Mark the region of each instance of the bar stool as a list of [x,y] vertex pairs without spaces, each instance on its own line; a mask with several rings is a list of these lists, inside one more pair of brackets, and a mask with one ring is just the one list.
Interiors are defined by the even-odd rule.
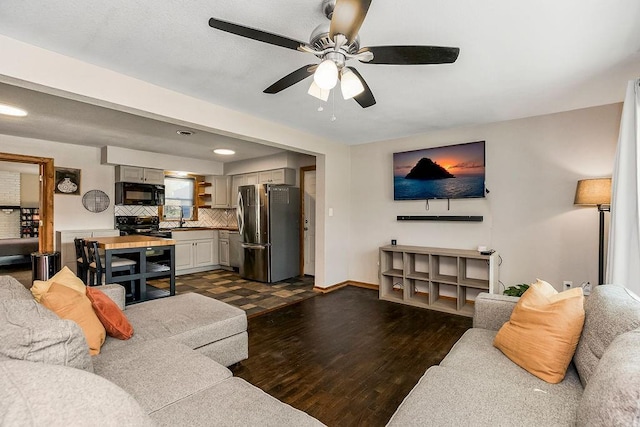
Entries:
[[77,260],[76,275],[87,285],[87,277],[89,269],[89,263],[87,255],[86,246],[85,240],[81,238],[74,238],[74,242]]
[[[105,258],[100,256],[98,246],[98,242],[92,241],[86,244],[89,264],[88,263],[89,279],[89,286],[98,286],[102,284],[102,279],[105,272]],[[135,273],[136,262],[126,258],[112,257],[111,264],[111,270],[113,273],[120,272],[126,272],[131,275]],[[129,281],[129,291],[131,296],[135,296],[135,286],[134,281]]]

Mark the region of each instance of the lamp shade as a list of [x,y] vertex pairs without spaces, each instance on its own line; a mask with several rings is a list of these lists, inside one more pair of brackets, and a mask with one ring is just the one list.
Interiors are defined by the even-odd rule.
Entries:
[[362,83],[358,77],[351,70],[344,66],[341,71],[341,89],[344,100],[350,99],[364,91],[364,87]]
[[321,89],[330,90],[336,86],[338,78],[338,70],[336,65],[334,61],[330,59],[326,59],[319,65],[314,74],[314,81]]
[[611,178],[599,178],[597,179],[586,179],[578,181],[575,195],[574,204],[579,205],[607,205],[611,203]]
[[313,81],[308,91],[308,94],[313,96],[321,100],[326,102],[328,99],[330,92],[330,90],[323,89],[316,84],[315,81]]

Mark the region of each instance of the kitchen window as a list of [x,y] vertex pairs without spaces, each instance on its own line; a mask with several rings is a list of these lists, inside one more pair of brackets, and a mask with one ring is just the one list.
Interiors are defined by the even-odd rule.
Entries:
[[166,176],[164,180],[165,188],[165,203],[163,209],[162,217],[164,221],[197,220],[197,211],[195,208],[195,178],[183,178]]

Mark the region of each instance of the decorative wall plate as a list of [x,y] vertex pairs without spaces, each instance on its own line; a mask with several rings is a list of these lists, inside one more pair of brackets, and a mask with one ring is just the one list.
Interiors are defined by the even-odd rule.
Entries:
[[109,207],[110,201],[109,196],[104,192],[100,190],[90,190],[83,195],[82,200],[83,206],[89,211],[95,213],[99,213],[105,211]]

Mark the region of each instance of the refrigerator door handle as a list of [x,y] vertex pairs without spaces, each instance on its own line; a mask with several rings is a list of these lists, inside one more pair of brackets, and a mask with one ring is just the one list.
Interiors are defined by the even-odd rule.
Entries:
[[270,243],[266,244],[256,244],[246,243],[242,243],[241,246],[242,248],[249,249],[264,249],[269,246],[271,246],[271,244]]
[[237,199],[237,205],[236,214],[239,231],[240,236],[242,237],[244,232],[244,209],[242,193],[238,190]]

